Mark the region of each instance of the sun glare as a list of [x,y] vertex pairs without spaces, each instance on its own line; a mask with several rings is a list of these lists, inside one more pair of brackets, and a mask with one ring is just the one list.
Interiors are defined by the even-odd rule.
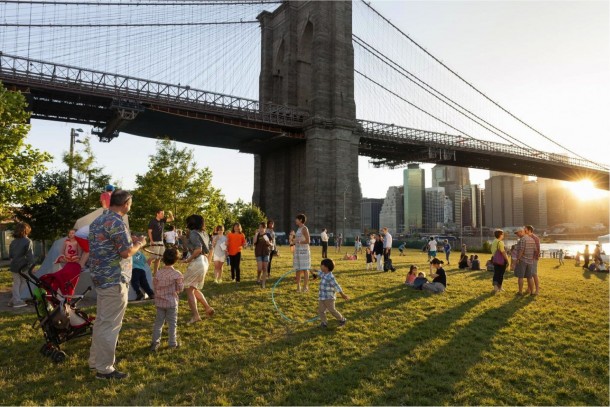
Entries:
[[589,200],[607,198],[608,196],[608,191],[606,191],[594,188],[593,182],[587,179],[576,182],[570,182],[567,186],[578,199],[583,200]]

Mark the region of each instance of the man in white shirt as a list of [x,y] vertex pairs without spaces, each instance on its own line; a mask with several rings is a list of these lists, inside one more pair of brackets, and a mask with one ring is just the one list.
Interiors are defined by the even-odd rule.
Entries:
[[429,259],[428,258],[429,263],[433,258],[435,258],[437,254],[437,242],[434,237],[430,237],[428,244],[428,253]]
[[324,228],[321,233],[320,236],[322,247],[322,257],[323,259],[328,257],[327,253],[328,245],[328,241],[329,239],[326,228]]
[[[385,227],[381,230],[384,234],[384,239],[383,243],[384,247],[384,264],[390,259],[392,244],[392,237],[387,227]],[[396,270],[392,266],[392,271]]]

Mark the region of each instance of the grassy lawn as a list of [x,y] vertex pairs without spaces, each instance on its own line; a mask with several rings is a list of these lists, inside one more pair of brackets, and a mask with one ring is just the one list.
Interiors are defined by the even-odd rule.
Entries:
[[[405,257],[393,256],[397,273],[366,272],[364,261],[336,261],[338,281],[352,300],[337,300],[338,308],[349,320],[341,329],[330,315],[328,331],[317,329],[318,321],[302,323],[317,314],[317,285],[314,280],[309,294],[295,294],[293,279],[287,276],[276,288],[276,301],[283,314],[297,322],[286,322],[273,307],[270,288],[263,290],[255,284],[255,263],[252,251],[245,251],[241,286],[230,282],[214,285],[211,270],[203,292],[217,312],[214,317],[194,326],[185,325],[190,317],[185,298],[180,304],[178,333],[183,347],[169,351],[166,340],[156,355],[148,352],[155,309],[152,302],[129,304],[118,347],[119,369],[130,374],[128,379],[118,382],[97,381],[87,365],[89,338],[78,339],[63,346],[69,358],[59,366],[37,353],[44,340],[40,330],[30,328],[35,316],[0,313],[0,389],[0,405],[423,405],[609,405],[609,333],[608,274],[585,273],[570,262],[558,270],[553,259],[540,261],[541,294],[537,297],[515,297],[517,280],[507,272],[504,293],[491,295],[491,272],[460,271],[447,266],[449,287],[444,295],[431,295],[403,286],[408,265],[414,263],[427,272],[424,253],[411,249]],[[283,257],[274,259],[273,281],[290,269],[291,257],[284,246]],[[7,290],[10,285],[8,272],[0,272],[0,289]],[[321,248],[313,248],[313,264],[319,264]]]

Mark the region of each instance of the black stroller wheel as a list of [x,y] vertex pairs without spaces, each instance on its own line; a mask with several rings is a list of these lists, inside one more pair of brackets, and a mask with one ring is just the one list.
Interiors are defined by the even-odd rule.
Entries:
[[46,357],[50,357],[55,350],[52,345],[48,344],[44,344],[40,350],[40,352]]
[[63,362],[66,358],[67,356],[65,352],[57,350],[57,351],[54,352],[52,358],[53,362],[59,363]]

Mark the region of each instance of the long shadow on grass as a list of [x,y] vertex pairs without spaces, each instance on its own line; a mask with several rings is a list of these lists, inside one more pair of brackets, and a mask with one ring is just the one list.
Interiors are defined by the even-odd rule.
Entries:
[[[519,309],[527,305],[530,301],[523,301],[513,298],[499,307],[489,309],[476,317],[465,326],[461,327],[447,343],[437,349],[432,350],[425,361],[412,366],[407,370],[397,375],[391,388],[385,387],[382,395],[370,400],[370,404],[406,404],[431,405],[462,404],[465,400],[454,400],[456,387],[465,379],[467,371],[482,359],[481,353],[491,349],[491,344],[498,332]],[[515,404],[518,400],[496,400],[496,404]],[[425,386],[417,379],[423,376],[434,380],[425,380]],[[476,404],[486,399],[482,398],[478,400],[467,400],[472,403]]]
[[[372,352],[361,358],[346,362],[341,368],[324,372],[321,376],[304,382],[282,399],[274,403],[278,405],[301,405],[305,404],[318,405],[351,404],[345,397],[350,393],[351,389],[363,380],[373,381],[375,375],[390,368],[396,360],[409,354],[418,343],[441,336],[447,328],[480,302],[490,295],[480,295],[461,304],[456,307],[430,317],[416,324],[410,329],[398,335],[393,335],[384,343],[376,347]],[[388,405],[388,400],[384,397],[372,404]],[[303,400],[303,394],[309,395],[307,399]],[[349,382],[350,386],[346,386]]]
[[589,279],[591,279],[591,276],[594,276],[603,281],[605,281],[608,279],[608,275],[610,275],[606,272],[591,272],[590,270],[586,269],[583,268],[583,274],[584,278]]

